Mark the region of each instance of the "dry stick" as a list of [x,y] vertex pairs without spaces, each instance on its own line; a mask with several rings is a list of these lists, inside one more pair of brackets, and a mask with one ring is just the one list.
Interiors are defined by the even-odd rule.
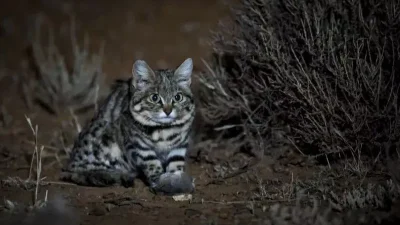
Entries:
[[44,146],[41,146],[40,150],[41,151],[37,152],[36,157],[37,166],[36,179],[35,198],[35,203],[37,202],[38,198],[39,187],[40,183],[40,179],[42,167],[41,160],[41,154],[44,148]]
[[31,180],[32,174],[33,164],[35,155],[37,152],[37,145],[38,141],[37,140],[37,134],[38,128],[37,124],[34,130],[31,120],[25,114],[26,121],[27,119],[28,125],[29,125],[34,136],[34,153],[33,153],[30,165],[29,175],[27,180]]
[[[32,156],[30,167],[29,175],[28,180],[30,181],[31,179],[33,167],[33,165],[35,154],[37,158],[38,157],[37,154],[38,154],[37,145],[37,140],[38,126],[36,125],[34,130],[31,120],[25,115],[27,121],[31,129],[34,136],[35,141],[34,152]],[[35,193],[33,201],[33,205],[35,205],[37,201],[38,186],[36,185],[35,189]],[[38,174],[39,172],[40,171],[35,172]]]
[[95,99],[94,98],[95,113],[97,113],[98,109],[98,100],[99,86],[100,85],[96,84]]
[[82,129],[82,128],[75,113],[74,112],[70,107],[69,109],[70,113],[73,119],[78,133],[80,133]]

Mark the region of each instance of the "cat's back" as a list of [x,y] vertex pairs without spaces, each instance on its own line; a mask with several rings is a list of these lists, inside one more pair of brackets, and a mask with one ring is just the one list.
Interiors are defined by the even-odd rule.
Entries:
[[95,115],[94,120],[101,120],[107,122],[112,122],[117,120],[121,114],[128,102],[128,98],[129,88],[130,79],[126,80],[124,80],[118,79],[120,80],[116,80],[112,86],[112,90],[108,97],[101,107],[99,109],[96,116]]
[[116,80],[111,89],[111,92],[105,100],[97,111],[92,119],[88,122],[84,128],[79,134],[77,141],[79,143],[88,136],[92,139],[93,138],[100,138],[108,127],[113,123],[118,120],[122,113],[124,106],[128,100],[127,100],[129,88],[129,80]]

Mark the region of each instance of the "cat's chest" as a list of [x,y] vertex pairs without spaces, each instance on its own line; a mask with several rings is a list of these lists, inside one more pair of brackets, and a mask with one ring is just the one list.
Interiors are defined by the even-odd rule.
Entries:
[[151,134],[147,135],[148,140],[149,142],[155,150],[162,151],[168,151],[177,146],[181,144],[184,140],[186,135],[186,131],[183,130],[178,128],[164,128],[166,129],[161,129],[153,131]]

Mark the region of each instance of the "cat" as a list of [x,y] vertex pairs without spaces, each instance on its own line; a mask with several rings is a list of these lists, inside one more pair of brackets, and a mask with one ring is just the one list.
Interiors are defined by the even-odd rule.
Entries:
[[195,114],[195,107],[193,95],[191,88],[191,78],[193,70],[193,60],[189,57],[176,69],[166,69],[152,70],[144,60],[137,60],[133,65],[131,78],[127,80],[120,80],[116,82],[111,93],[90,122],[79,134],[74,143],[68,163],[63,169],[60,179],[87,186],[108,186],[121,185],[126,187],[133,186],[135,178],[140,177],[146,182],[155,193],[174,194],[193,192],[194,188],[193,178],[187,174],[185,167],[186,163],[186,155],[191,139],[192,126]]

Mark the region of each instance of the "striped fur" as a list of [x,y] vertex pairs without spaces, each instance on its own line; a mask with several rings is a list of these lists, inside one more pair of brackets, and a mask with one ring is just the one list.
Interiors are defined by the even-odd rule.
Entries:
[[[88,125],[79,135],[75,142],[69,162],[62,174],[62,179],[74,182],[81,185],[100,186],[120,185],[131,186],[137,175],[142,175],[144,179],[155,191],[172,193],[179,192],[185,192],[193,190],[193,184],[187,181],[188,176],[185,172],[185,161],[195,109],[192,93],[190,89],[192,71],[193,67],[191,58],[184,61],[176,70],[153,70],[142,60],[135,61],[132,71],[132,78],[126,81],[119,81],[102,107]],[[164,186],[167,190],[162,190]]]

